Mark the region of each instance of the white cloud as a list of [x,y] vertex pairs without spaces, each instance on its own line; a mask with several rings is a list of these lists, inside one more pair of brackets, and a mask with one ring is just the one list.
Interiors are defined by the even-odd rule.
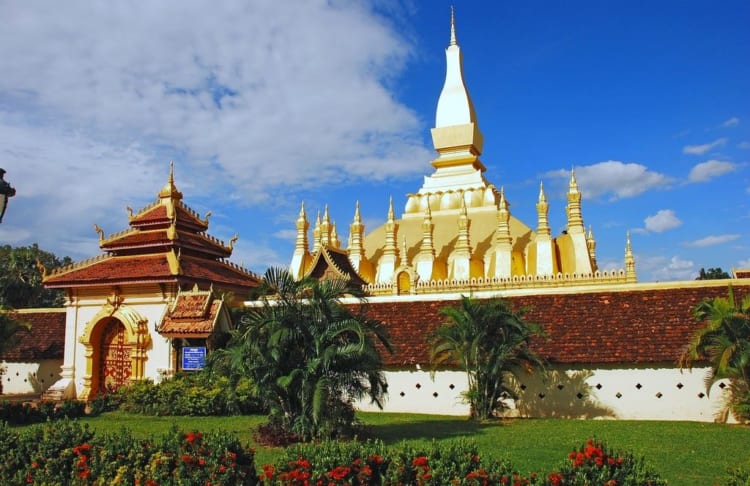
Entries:
[[639,257],[637,254],[636,259],[636,268],[640,281],[663,281],[686,280],[694,280],[698,272],[695,267],[694,262],[690,260],[685,260],[676,255],[669,258],[662,256]]
[[683,148],[683,153],[691,155],[700,155],[704,154],[708,152],[716,147],[722,146],[726,144],[728,140],[727,138],[721,138],[709,143],[701,145],[688,145]]
[[224,1],[215,5],[195,0],[98,5],[76,0],[65,2],[0,3],[0,73],[0,162],[8,171],[8,179],[19,190],[0,233],[6,241],[17,241],[8,232],[16,220],[44,246],[44,239],[69,238],[77,256],[98,252],[87,239],[93,220],[108,231],[122,228],[123,206],[150,202],[166,176],[168,160],[175,158],[180,190],[194,198],[214,199],[238,205],[295,199],[294,191],[356,180],[387,179],[420,173],[432,155],[423,144],[424,121],[400,101],[391,88],[413,53],[409,38],[365,2],[330,2]]
[[736,170],[736,165],[730,162],[715,160],[712,159],[695,165],[690,171],[688,178],[689,182],[706,182],[714,178]]
[[687,243],[686,246],[695,247],[706,247],[721,244],[739,239],[741,235],[735,234],[726,234],[724,235],[713,235],[709,236]]
[[750,258],[747,259],[738,261],[737,264],[736,268],[750,268]]
[[[667,187],[672,180],[666,175],[651,171],[646,166],[635,163],[626,163],[618,161],[610,160],[586,166],[579,166],[575,167],[576,178],[582,193],[588,198],[593,198],[605,194],[611,194],[613,199],[618,199],[636,196],[649,190]],[[558,170],[546,173],[545,177],[550,177],[566,179],[571,176],[568,170]]]
[[742,149],[750,149],[750,142],[746,141],[745,141],[738,143],[738,147]]
[[645,218],[644,222],[646,230],[653,232],[663,232],[680,226],[683,222],[678,218],[677,218],[673,210],[669,209],[658,210],[657,214]]
[[737,117],[731,117],[723,122],[721,126],[724,127],[734,127],[740,124],[740,119]]

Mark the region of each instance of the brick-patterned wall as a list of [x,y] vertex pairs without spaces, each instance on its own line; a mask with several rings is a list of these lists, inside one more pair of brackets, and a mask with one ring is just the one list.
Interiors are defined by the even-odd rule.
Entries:
[[[533,345],[545,359],[553,363],[586,364],[627,363],[658,363],[671,365],[676,361],[694,333],[701,325],[692,316],[692,308],[703,299],[727,295],[727,286],[671,287],[636,290],[562,294],[528,295],[509,298],[514,308],[527,307],[526,320],[539,323],[548,335],[548,339],[537,339]],[[441,308],[458,304],[456,300],[379,302],[373,298],[369,308],[369,315],[384,322],[388,327],[395,350],[393,354],[383,354],[389,368],[404,368],[418,364],[425,365],[429,363],[429,348],[426,342],[427,335],[444,321],[439,312]],[[750,292],[750,283],[733,284],[737,298]]]

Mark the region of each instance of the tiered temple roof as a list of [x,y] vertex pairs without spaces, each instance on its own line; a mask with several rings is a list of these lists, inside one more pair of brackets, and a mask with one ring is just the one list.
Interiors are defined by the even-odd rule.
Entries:
[[351,265],[350,278],[364,281],[370,294],[406,294],[456,292],[476,290],[500,290],[509,288],[632,283],[636,281],[635,264],[629,237],[625,237],[625,270],[600,272],[597,265],[593,230],[585,228],[581,203],[582,195],[573,170],[570,175],[566,207],[567,225],[562,234],[552,235],[548,220],[550,206],[541,182],[537,204],[537,222],[534,229],[513,216],[505,192],[488,182],[484,175],[486,168],[479,158],[484,142],[474,107],[464,81],[461,50],[458,45],[454,20],[452,14],[450,40],[446,53],[446,72],[444,85],[438,100],[435,125],[431,132],[437,156],[431,163],[434,170],[416,193],[408,194],[402,218],[396,219],[391,200],[385,224],[366,234],[357,203],[346,250],[342,249],[327,207],[322,218],[318,215],[312,234],[312,251],[307,247],[309,223],[303,206],[296,223],[297,235],[290,271],[296,278],[322,272],[312,264],[319,261],[318,254],[325,249],[347,252]]
[[226,260],[231,256],[236,236],[227,244],[206,233],[208,229],[208,213],[204,219],[182,202],[182,193],[178,191],[174,183],[173,167],[171,167],[168,182],[159,193],[156,201],[135,213],[129,208],[129,229],[105,237],[102,229],[95,225],[103,255],[62,268],[44,276],[44,285],[50,288],[61,288],[153,283],[175,283],[182,287],[197,284],[205,288],[212,284],[218,288],[244,294],[258,285],[258,276],[247,270]]

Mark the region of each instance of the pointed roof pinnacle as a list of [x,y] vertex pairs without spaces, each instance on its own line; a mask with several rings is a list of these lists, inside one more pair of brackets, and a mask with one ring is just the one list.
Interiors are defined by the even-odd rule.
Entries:
[[449,45],[453,46],[457,46],[457,41],[455,29],[455,24],[454,7],[455,6],[451,5],[451,32],[450,43]]
[[571,176],[569,186],[569,192],[579,192],[578,186],[576,178],[574,169],[571,168]]
[[183,194],[179,192],[175,185],[174,180],[174,162],[170,160],[170,167],[168,181],[167,183],[158,194],[159,197],[163,199],[182,199]]
[[395,220],[395,217],[393,205],[393,200],[392,196],[390,196],[389,201],[388,217],[388,221],[391,221]]
[[355,206],[355,210],[354,221],[358,223],[362,222],[361,221],[360,208],[360,204],[358,200],[357,199]]
[[540,190],[539,195],[538,202],[542,203],[546,203],[546,196],[544,192],[543,183],[543,181],[540,181]]

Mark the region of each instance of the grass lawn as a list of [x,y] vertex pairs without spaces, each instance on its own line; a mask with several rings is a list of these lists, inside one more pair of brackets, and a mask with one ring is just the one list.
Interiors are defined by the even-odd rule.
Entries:
[[[630,450],[646,457],[648,463],[673,485],[710,485],[723,479],[727,467],[750,466],[750,426],[689,422],[569,420],[561,419],[523,419],[484,424],[479,424],[455,417],[382,413],[362,413],[357,416],[367,427],[368,437],[377,438],[389,445],[405,441],[415,444],[463,437],[475,440],[483,456],[509,459],[520,472],[527,474],[532,471],[548,473],[565,459],[569,451],[592,437],[605,441],[611,447]],[[162,435],[176,422],[184,430],[227,430],[236,432],[242,441],[256,447],[258,464],[272,462],[281,453],[279,449],[261,447],[254,443],[252,437],[254,428],[265,421],[264,416],[224,417],[147,417],[114,412],[95,418],[81,420],[98,431],[110,431],[125,427],[142,437]]]

